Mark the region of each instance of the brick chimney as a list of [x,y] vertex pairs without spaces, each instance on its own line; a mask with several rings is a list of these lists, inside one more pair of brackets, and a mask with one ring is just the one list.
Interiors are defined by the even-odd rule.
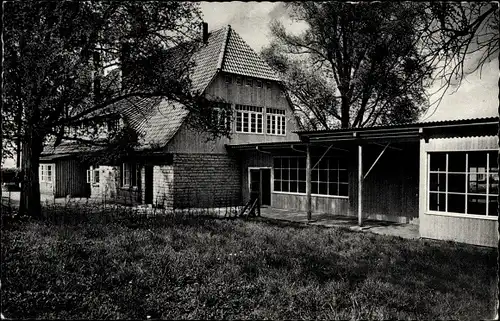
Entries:
[[206,44],[208,40],[208,23],[204,22],[202,24],[202,39],[204,44]]

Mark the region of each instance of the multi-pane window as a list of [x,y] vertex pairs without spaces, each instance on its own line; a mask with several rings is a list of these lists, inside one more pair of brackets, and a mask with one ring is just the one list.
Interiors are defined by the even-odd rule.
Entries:
[[48,164],[41,164],[40,167],[40,178],[41,182],[52,182],[52,180],[53,166]]
[[225,77],[225,81],[227,84],[231,84],[232,82],[232,77],[230,75],[226,75]]
[[213,109],[211,114],[212,120],[211,119],[212,123],[213,124],[220,128],[221,127],[225,127],[226,130],[229,130],[231,125],[231,104],[225,103],[218,103]]
[[324,157],[320,159],[319,157],[311,157],[311,167],[313,167],[311,171],[311,194],[343,196],[348,196],[348,178],[347,163],[345,159],[333,157]]
[[261,88],[263,87],[263,82],[260,80],[256,80],[256,87]]
[[238,85],[242,85],[243,81],[242,82],[242,77],[236,77],[236,84]]
[[497,152],[476,151],[472,152],[433,152],[428,154],[429,169],[428,171],[429,189],[428,200],[428,209],[432,211],[479,215],[492,216],[497,216],[497,200],[499,175],[498,177]]
[[261,107],[241,105],[236,105],[236,133],[263,133],[263,108]]
[[[311,170],[311,194],[318,195],[348,196],[348,185],[347,164],[344,159],[329,157],[325,157]],[[274,158],[274,192],[306,193],[306,158],[294,156],[282,156]],[[319,158],[311,157],[312,167],[318,162]]]
[[122,186],[127,187],[137,187],[138,185],[138,177],[140,177],[139,171],[138,173],[139,167],[134,163],[123,163],[123,164],[121,168]]
[[272,108],[266,108],[266,120],[267,134],[280,135],[286,135],[286,127],[285,110],[278,109]]
[[246,86],[250,86],[251,87],[253,86],[253,82],[252,78],[246,78]]

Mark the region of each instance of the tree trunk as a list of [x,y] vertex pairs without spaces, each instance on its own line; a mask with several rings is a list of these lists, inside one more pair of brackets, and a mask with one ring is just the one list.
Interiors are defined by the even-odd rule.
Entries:
[[341,102],[341,128],[349,128],[350,126],[350,113],[349,115],[350,105],[349,98],[342,95]]
[[22,179],[19,214],[34,217],[41,217],[41,206],[39,178],[39,159],[43,146],[42,141],[32,130],[31,139],[25,139],[22,145]]

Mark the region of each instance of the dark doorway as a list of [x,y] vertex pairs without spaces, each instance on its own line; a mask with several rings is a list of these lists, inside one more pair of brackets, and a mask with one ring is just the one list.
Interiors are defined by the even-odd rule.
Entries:
[[260,205],[264,205],[271,206],[271,186],[270,188],[271,180],[271,169],[250,169],[250,198],[260,197]]
[[149,166],[147,165],[144,167],[145,171],[145,178],[144,187],[145,187],[144,191],[145,195],[144,194],[145,200],[145,204],[152,204],[153,202],[153,166]]

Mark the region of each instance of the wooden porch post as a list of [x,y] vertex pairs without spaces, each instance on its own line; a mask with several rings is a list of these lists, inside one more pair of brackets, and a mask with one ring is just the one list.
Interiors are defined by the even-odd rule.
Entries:
[[362,147],[360,143],[358,146],[358,225],[362,227],[362,200],[363,180],[363,170],[362,151]]
[[306,202],[307,214],[307,218],[309,221],[312,219],[311,198],[311,162],[310,149],[309,144],[307,144],[306,149]]

